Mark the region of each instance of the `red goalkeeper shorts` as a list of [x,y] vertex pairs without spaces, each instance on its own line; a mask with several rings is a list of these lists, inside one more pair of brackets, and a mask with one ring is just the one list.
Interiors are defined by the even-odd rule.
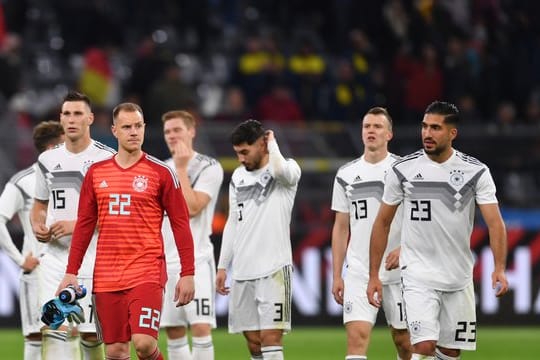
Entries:
[[97,317],[97,323],[98,335],[105,344],[130,342],[132,334],[145,334],[150,335],[157,339],[158,336],[164,288],[159,284],[155,283],[144,283],[133,288],[114,292],[95,293],[95,301]]

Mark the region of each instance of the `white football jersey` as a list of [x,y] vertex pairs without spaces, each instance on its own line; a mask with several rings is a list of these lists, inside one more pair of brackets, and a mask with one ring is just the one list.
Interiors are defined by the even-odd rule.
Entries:
[[386,204],[396,204],[403,202],[404,211],[402,231],[402,242],[400,262],[403,278],[412,283],[433,288],[438,290],[453,291],[465,288],[472,280],[473,256],[470,246],[470,238],[474,223],[475,203],[482,204],[497,203],[495,186],[488,167],[474,158],[455,150],[450,158],[443,163],[434,162],[421,150],[404,158],[393,165],[392,170],[387,177],[383,200]]
[[[210,201],[204,209],[196,216],[190,218],[190,225],[194,243],[195,262],[199,262],[211,260],[214,261],[214,254],[213,245],[210,238],[212,231],[212,225],[215,208],[224,175],[223,168],[217,160],[206,155],[195,153],[194,157],[189,161],[188,165],[187,172],[192,188],[196,191],[205,193],[210,197]],[[165,246],[165,250],[168,272],[180,273],[180,262],[176,245],[168,217],[166,215],[163,220],[162,230]],[[174,160],[168,159],[165,163],[175,171]]]
[[[384,189],[385,178],[392,165],[400,157],[389,153],[385,159],[375,164],[365,161],[363,156],[344,165],[339,169],[334,180],[332,202],[331,208],[335,211],[349,214],[350,220],[350,240],[347,250],[346,263],[348,272],[354,273],[362,278],[367,282],[369,277],[369,257],[370,239],[372,226],[379,209]],[[389,252],[400,246],[401,219],[402,215],[400,206],[391,227],[387,247],[384,255],[384,259]],[[400,277],[399,268],[389,271],[385,270],[383,261],[379,273],[381,281],[386,284],[399,282]]]
[[34,235],[31,225],[29,214],[34,200],[34,196],[36,179],[37,163],[29,167],[16,173],[6,184],[4,189],[0,197],[0,215],[10,220],[17,214],[23,229],[24,235],[22,247],[21,251],[18,250],[11,238],[1,238],[0,241],[4,250],[19,266],[23,264],[25,256],[31,252],[37,258],[43,250],[44,244],[38,242]]
[[[81,185],[85,175],[91,164],[111,157],[116,151],[96,141],[92,140],[91,144],[83,151],[78,153],[71,153],[66,149],[65,144],[61,144],[54,148],[43,152],[38,159],[39,170],[36,177],[35,199],[48,201],[48,207],[46,225],[62,220],[76,220]],[[45,251],[55,256],[67,264],[67,258],[71,241],[71,235],[50,241]],[[91,246],[87,253],[88,257],[95,256],[95,247]]]
[[[283,159],[275,142],[270,142],[268,146],[270,154],[270,161],[265,167],[252,171],[247,171],[244,166],[240,166],[233,172],[229,186],[229,214],[224,230],[218,269],[227,269],[232,262],[232,279],[237,280],[249,280],[261,278],[272,274],[287,265],[292,265],[292,253],[290,235],[290,227],[292,210],[301,174],[300,167],[294,159]],[[280,168],[277,175],[274,164]]]

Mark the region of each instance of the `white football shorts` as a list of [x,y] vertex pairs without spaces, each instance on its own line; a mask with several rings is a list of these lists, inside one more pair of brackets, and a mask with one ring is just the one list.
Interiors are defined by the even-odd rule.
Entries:
[[403,293],[405,304],[406,317],[412,344],[429,340],[436,341],[438,346],[453,349],[476,350],[476,314],[474,288],[472,283],[462,290],[452,291],[441,291],[408,284],[404,281],[403,286]]
[[31,273],[22,275],[20,279],[20,300],[19,298],[21,316],[22,332],[24,336],[35,333],[40,333],[40,329],[45,325],[41,321],[41,304],[39,301],[39,272],[42,267],[38,266]]
[[[49,300],[53,299],[60,283],[63,279],[65,274],[66,264],[55,256],[46,252],[40,260],[39,285],[39,297],[40,307]],[[96,333],[94,306],[92,304],[92,276],[80,275],[78,277],[79,285],[83,285],[87,291],[87,295],[77,301],[83,309],[85,316],[85,322],[81,323],[77,326],[79,332],[86,333]],[[67,319],[63,325],[68,324]]]
[[230,333],[239,333],[245,331],[249,331],[275,329],[280,329],[287,333],[291,328],[291,296],[292,266],[285,266],[285,267],[266,277],[252,280],[246,280],[242,281],[232,280],[231,284],[229,304],[229,319],[228,321]]
[[160,326],[162,328],[166,327],[181,326],[186,327],[190,324],[204,323],[209,324],[214,328],[216,327],[215,302],[215,275],[216,273],[214,259],[196,263],[196,269],[194,277],[195,289],[195,295],[193,300],[185,306],[177,307],[174,301],[174,297],[176,285],[179,278],[178,272],[168,273],[168,279],[166,284]]

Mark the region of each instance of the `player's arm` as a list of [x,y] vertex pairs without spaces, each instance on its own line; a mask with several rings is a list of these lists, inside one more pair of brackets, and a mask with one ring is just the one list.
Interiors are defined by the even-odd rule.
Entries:
[[508,282],[505,274],[507,254],[507,239],[506,228],[497,203],[493,203],[489,204],[479,204],[479,209],[488,228],[490,244],[494,259],[494,270],[492,274],[492,285],[493,289],[496,289],[496,296],[503,296],[508,290]]
[[348,244],[350,219],[349,213],[339,212],[335,212],[335,218],[332,230],[332,260],[333,276],[332,293],[336,302],[339,304],[343,304],[343,300],[344,284],[342,276],[342,272]]
[[238,207],[234,190],[234,186],[231,180],[229,187],[229,212],[227,220],[224,227],[216,276],[216,289],[219,294],[226,295],[229,293],[229,289],[226,285],[227,274],[226,272],[231,264],[233,256],[234,239],[236,235],[236,225],[239,214]]
[[166,212],[167,212],[181,264],[181,270],[180,277],[176,285],[174,297],[177,306],[187,305],[193,299],[195,290],[193,277],[195,272],[194,255],[194,247],[192,235],[189,223],[189,215],[186,203],[178,182],[177,177],[172,173],[168,172],[164,172],[162,176],[163,191],[161,193],[161,201]]
[[78,206],[77,219],[72,236],[68,259],[68,263],[66,269],[66,274],[77,275],[85,254],[93,236],[96,226],[98,218],[97,201],[93,187],[93,167],[90,167],[83,181],[80,193]]
[[30,220],[34,234],[37,240],[41,242],[49,242],[51,239],[51,234],[50,230],[46,225],[47,210],[48,206],[48,200],[42,200],[36,198],[30,212]]
[[372,231],[370,240],[369,267],[369,280],[367,290],[367,294],[369,302],[376,307],[380,307],[382,302],[382,284],[379,278],[379,271],[384,253],[387,246],[389,232],[391,224],[396,212],[398,205],[391,205],[381,202],[379,210],[372,227]]
[[296,161],[290,160],[286,160],[281,153],[273,132],[272,130],[267,130],[265,133],[265,141],[266,141],[269,154],[269,163],[277,180],[290,186],[296,185],[300,179],[301,174],[301,170]]

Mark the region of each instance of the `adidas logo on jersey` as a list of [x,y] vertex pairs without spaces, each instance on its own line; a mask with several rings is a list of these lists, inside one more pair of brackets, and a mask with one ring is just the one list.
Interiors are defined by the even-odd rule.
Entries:
[[99,188],[107,188],[108,186],[107,182],[104,180],[100,183]]
[[358,175],[354,178],[354,182],[358,182],[362,181],[362,178]]
[[423,180],[423,176],[419,173],[412,179],[417,180]]
[[55,170],[62,170],[62,168],[60,164],[59,163],[52,169]]

